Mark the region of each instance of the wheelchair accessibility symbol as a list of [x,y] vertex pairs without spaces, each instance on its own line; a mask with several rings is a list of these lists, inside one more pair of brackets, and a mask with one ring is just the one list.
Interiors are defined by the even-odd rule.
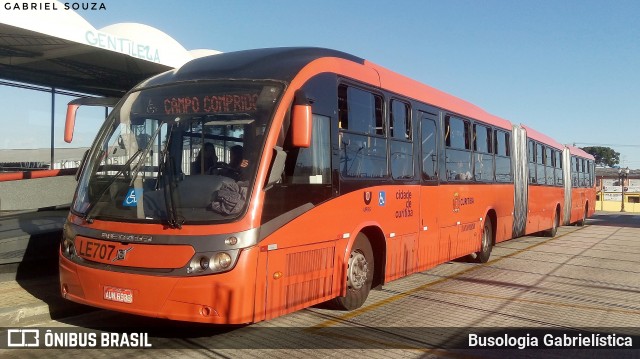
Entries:
[[384,191],[380,191],[379,194],[379,202],[378,200],[379,206],[385,206],[386,202],[386,193]]
[[137,206],[138,199],[143,191],[140,189],[131,188],[127,193],[124,200],[123,201],[122,205],[124,206],[133,207]]

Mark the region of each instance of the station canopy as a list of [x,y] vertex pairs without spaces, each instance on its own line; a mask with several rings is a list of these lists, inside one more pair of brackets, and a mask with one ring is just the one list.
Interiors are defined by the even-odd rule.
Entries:
[[158,73],[178,67],[192,59],[203,56],[216,54],[220,51],[201,49],[188,51],[180,44],[164,32],[146,25],[134,23],[119,23],[99,29],[95,28],[73,10],[65,10],[62,2],[50,1],[51,5],[48,10],[0,10],[0,78],[7,80],[102,96],[119,97],[142,80]]

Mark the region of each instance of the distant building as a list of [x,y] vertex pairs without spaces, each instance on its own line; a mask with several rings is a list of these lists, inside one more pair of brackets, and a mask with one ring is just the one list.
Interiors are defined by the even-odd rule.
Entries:
[[[640,170],[630,170],[628,176],[622,182],[618,168],[596,168],[596,177],[597,195],[596,210],[611,211],[621,211],[622,201],[624,200],[624,206],[625,212],[640,212]],[[624,199],[623,198],[623,188],[624,190]]]

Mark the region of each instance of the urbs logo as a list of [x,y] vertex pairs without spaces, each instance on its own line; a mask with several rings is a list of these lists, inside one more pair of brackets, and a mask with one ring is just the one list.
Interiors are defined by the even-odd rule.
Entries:
[[453,198],[453,212],[459,212],[461,207],[461,206],[470,205],[474,204],[475,201],[473,197],[463,197],[461,198],[457,192],[455,192]]

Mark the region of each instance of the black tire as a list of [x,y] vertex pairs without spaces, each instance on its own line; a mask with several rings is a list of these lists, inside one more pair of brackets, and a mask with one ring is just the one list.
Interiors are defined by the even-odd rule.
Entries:
[[473,257],[472,261],[478,263],[486,263],[489,259],[492,250],[493,244],[493,231],[492,222],[488,217],[484,223],[482,232],[481,237],[481,247],[480,251],[476,252]]
[[552,238],[556,236],[558,227],[559,227],[559,215],[557,211],[556,210],[553,221],[552,228],[549,229],[545,231],[545,235]]
[[359,233],[353,244],[348,262],[346,272],[347,292],[344,297],[338,297],[333,299],[331,307],[341,310],[353,310],[362,306],[366,300],[371,288],[374,275],[374,258],[372,249],[368,238],[364,233]]
[[588,206],[585,206],[585,208],[583,214],[582,219],[577,222],[577,225],[583,227],[586,223],[587,216]]

